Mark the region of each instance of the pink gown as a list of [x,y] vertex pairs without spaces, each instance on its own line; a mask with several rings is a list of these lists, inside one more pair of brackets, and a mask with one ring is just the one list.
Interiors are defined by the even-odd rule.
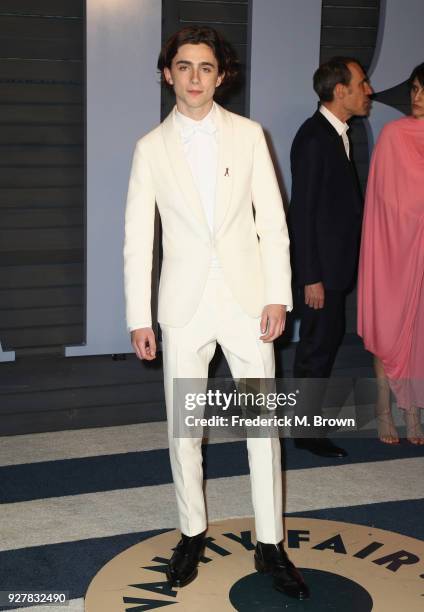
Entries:
[[387,124],[382,131],[373,154],[366,196],[358,280],[358,333],[363,338],[365,347],[382,361],[386,375],[400,407],[407,408],[414,406],[424,407],[424,120],[407,117]]

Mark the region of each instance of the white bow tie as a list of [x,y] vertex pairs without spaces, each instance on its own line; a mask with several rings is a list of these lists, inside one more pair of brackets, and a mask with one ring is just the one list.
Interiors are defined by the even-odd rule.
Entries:
[[196,133],[201,133],[211,135],[215,134],[217,130],[215,125],[211,119],[206,119],[205,121],[201,121],[197,123],[193,123],[187,124],[182,125],[181,130],[182,139],[184,144],[189,143]]

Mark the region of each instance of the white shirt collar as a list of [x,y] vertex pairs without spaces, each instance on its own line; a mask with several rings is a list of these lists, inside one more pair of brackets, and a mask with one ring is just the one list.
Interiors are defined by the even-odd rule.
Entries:
[[174,119],[182,134],[187,135],[192,134],[194,130],[200,130],[212,134],[217,130],[216,123],[216,106],[214,101],[212,107],[212,108],[204,118],[200,120],[195,120],[181,113],[175,105],[174,110]]
[[343,122],[337,117],[324,105],[320,105],[319,110],[335,129],[340,136],[345,133],[346,133],[350,126],[345,122]]

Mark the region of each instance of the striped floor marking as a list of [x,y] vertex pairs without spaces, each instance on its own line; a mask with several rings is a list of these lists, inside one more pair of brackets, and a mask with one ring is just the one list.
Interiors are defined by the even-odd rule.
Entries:
[[[1,505],[2,525],[8,525],[0,540],[0,550],[4,550],[120,534],[160,528],[173,528],[178,524],[173,484],[162,485],[52,498]],[[285,511],[292,512],[332,507],[351,506],[396,500],[424,498],[424,458],[417,458],[327,467],[323,468],[292,470],[286,472],[287,501]],[[206,482],[206,495],[210,522],[225,518],[250,516],[252,512],[249,476],[212,479]]]

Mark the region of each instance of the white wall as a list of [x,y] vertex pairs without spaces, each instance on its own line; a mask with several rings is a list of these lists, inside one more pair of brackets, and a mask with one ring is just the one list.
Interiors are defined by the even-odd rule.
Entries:
[[289,154],[292,141],[299,126],[317,109],[317,98],[312,86],[312,76],[318,66],[320,48],[321,8],[322,0],[256,0],[252,0],[252,27],[251,92],[250,102],[251,118],[259,121],[270,135],[287,192],[290,193],[291,184]]
[[161,0],[87,0],[87,235],[87,342],[85,346],[67,347],[66,356],[130,352],[131,348],[126,330],[123,285],[123,261],[122,254],[125,202],[132,154],[136,140],[160,122],[160,89],[156,69],[161,37]]
[[[127,352],[131,350],[125,322],[122,249],[125,200],[132,153],[136,139],[154,127],[160,121],[160,89],[155,68],[161,39],[161,0],[87,0],[87,345],[67,348],[66,355],[85,355]],[[251,117],[261,123],[269,134],[286,193],[290,193],[291,185],[289,156],[292,140],[301,123],[316,110],[317,99],[312,87],[312,76],[318,64],[320,42],[321,0],[252,0]],[[380,49],[370,73],[375,91],[389,88],[405,80],[413,66],[424,60],[422,29],[424,18],[424,2],[420,0],[386,0],[380,31]],[[375,137],[384,123],[401,115],[397,111],[375,102],[370,121]]]
[[[282,0],[252,0],[252,25],[251,96],[250,100],[251,118],[261,123],[268,135],[277,171],[280,175],[280,186],[287,202],[291,189],[290,150],[293,139],[299,127],[317,109],[317,98],[312,85],[312,77],[319,64],[321,28],[321,0]],[[292,340],[297,342],[299,322],[295,321]]]

